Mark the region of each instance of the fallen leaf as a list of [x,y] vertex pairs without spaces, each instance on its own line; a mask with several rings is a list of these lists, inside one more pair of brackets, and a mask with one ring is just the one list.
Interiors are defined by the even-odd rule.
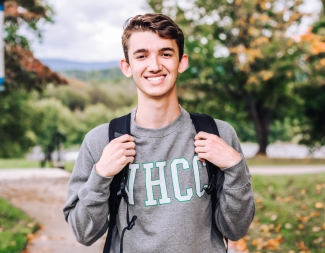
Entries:
[[34,240],[34,235],[32,234],[28,234],[27,236],[27,240],[30,242]]
[[280,223],[279,225],[277,225],[276,229],[275,227],[275,231],[277,234],[280,230],[282,226]]
[[301,241],[298,246],[298,250],[308,250],[308,249],[305,245],[303,241]]
[[320,217],[320,213],[318,212],[311,212],[310,215],[312,217]]
[[324,203],[318,202],[314,205],[316,206],[314,207],[318,209],[323,208],[324,205],[322,204]]
[[321,231],[321,227],[313,227],[312,230],[313,232],[317,232]]
[[318,184],[320,185],[316,185],[315,187],[317,190],[321,190],[322,189],[322,185]]
[[286,223],[285,226],[285,228],[290,229],[292,228],[292,225],[290,223]]
[[32,223],[28,223],[26,226],[29,228],[31,228],[35,226],[35,223],[31,222]]
[[269,239],[266,243],[266,247],[265,248],[270,250],[274,250],[278,249],[278,248],[280,244],[283,240],[281,235],[280,235],[276,238]]
[[323,237],[321,237],[312,241],[316,244],[323,242],[321,241],[323,241]]

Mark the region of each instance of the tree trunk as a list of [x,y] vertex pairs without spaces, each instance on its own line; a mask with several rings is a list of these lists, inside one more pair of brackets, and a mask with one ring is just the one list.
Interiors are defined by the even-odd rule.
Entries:
[[271,122],[273,114],[271,110],[267,108],[263,107],[263,102],[257,102],[257,103],[252,99],[250,99],[249,104],[250,114],[254,123],[254,124],[256,131],[257,140],[259,145],[259,149],[256,155],[259,155],[266,156],[266,150],[269,143],[268,139],[269,135],[269,129]]

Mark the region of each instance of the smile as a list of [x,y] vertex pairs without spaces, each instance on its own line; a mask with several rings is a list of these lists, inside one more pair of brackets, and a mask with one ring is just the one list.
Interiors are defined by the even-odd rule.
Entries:
[[157,82],[162,80],[165,76],[161,75],[163,76],[148,77],[147,78],[148,82],[149,81]]

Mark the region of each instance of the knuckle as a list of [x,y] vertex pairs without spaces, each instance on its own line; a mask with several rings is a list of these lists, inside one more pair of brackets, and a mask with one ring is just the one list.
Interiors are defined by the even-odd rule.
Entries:
[[127,157],[123,156],[122,158],[121,156],[121,162],[124,166],[127,162]]

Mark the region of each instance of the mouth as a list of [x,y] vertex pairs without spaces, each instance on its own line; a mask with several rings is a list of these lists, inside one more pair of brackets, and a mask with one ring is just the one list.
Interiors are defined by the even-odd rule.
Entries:
[[144,77],[151,83],[155,83],[153,84],[161,83],[164,79],[166,75],[159,75],[157,76],[152,76]]

